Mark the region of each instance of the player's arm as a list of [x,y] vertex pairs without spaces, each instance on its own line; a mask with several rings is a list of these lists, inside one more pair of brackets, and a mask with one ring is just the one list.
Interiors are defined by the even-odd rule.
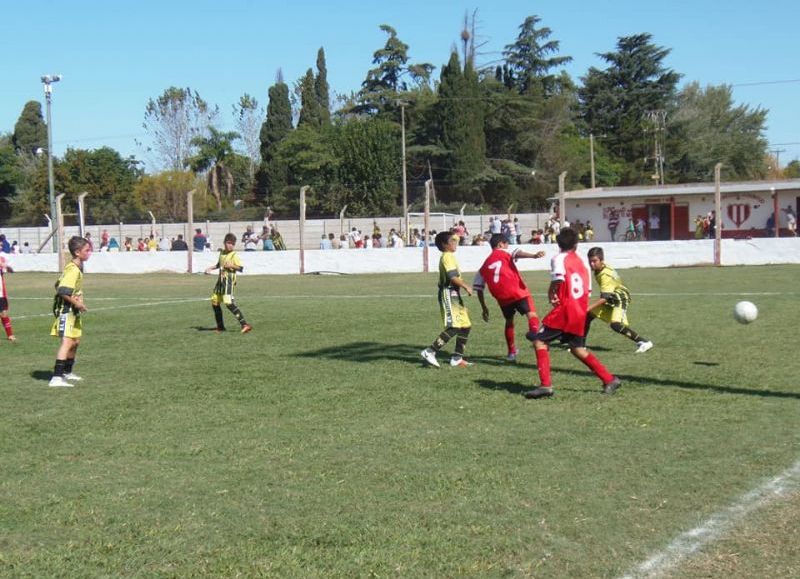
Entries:
[[62,300],[70,304],[72,308],[80,312],[84,312],[88,310],[83,302],[83,296],[73,294],[73,288],[68,286],[60,286],[57,291]]
[[489,322],[489,312],[485,302],[484,294],[485,286],[485,282],[479,270],[475,275],[472,288],[475,291],[480,303],[482,310],[482,318],[485,322]]
[[205,274],[210,274],[214,271],[218,269],[219,269],[220,265],[219,263],[216,264],[209,267],[205,270]]
[[560,303],[559,294],[559,289],[564,280],[553,280],[550,284],[548,291],[548,298],[551,305],[555,306]]
[[516,250],[512,255],[513,259],[517,260],[518,259],[528,258],[535,259],[541,258],[545,256],[545,251],[539,251],[534,253],[528,252],[521,250]]
[[[449,272],[447,273],[449,281],[452,285],[464,290],[470,297],[472,294],[472,289],[461,277],[457,275],[457,272]],[[451,277],[451,273],[454,275]]]

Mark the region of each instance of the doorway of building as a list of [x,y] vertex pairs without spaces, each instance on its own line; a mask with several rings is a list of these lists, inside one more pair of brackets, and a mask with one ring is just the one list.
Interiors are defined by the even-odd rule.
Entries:
[[647,238],[650,240],[668,240],[670,236],[671,223],[670,218],[670,204],[649,204],[646,206],[647,212],[648,234]]

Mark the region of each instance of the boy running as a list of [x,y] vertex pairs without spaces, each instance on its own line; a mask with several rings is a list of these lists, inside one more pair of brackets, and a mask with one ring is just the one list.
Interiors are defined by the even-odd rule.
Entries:
[[91,255],[92,249],[90,241],[74,235],[68,242],[68,248],[72,258],[67,264],[57,282],[53,308],[55,319],[50,334],[61,338],[61,343],[58,350],[53,375],[49,383],[49,387],[72,387],[71,381],[78,381],[83,379],[72,372],[82,333],[81,313],[88,311],[83,300],[82,284],[83,264]]
[[435,367],[440,368],[436,355],[452,337],[456,336],[455,352],[451,358],[450,365],[454,367],[466,367],[472,365],[463,358],[465,348],[471,327],[469,316],[460,294],[460,290],[464,290],[468,295],[472,295],[469,285],[462,279],[457,261],[455,257],[455,252],[459,244],[459,237],[449,232],[441,232],[435,236],[435,244],[442,253],[439,265],[438,299],[443,322],[444,329],[431,346],[421,352],[422,358],[429,364]]
[[635,353],[645,353],[653,347],[653,343],[630,328],[628,324],[627,309],[631,299],[630,293],[617,272],[605,262],[603,249],[599,247],[592,247],[588,253],[589,264],[594,273],[594,277],[599,286],[600,294],[600,299],[589,306],[589,314],[586,320],[586,336],[589,331],[591,322],[596,318],[608,323],[613,331],[618,333],[637,343],[638,347]]
[[548,343],[556,339],[568,344],[571,353],[590,369],[603,382],[603,394],[612,394],[621,386],[621,381],[610,373],[603,365],[585,346],[585,331],[591,282],[587,268],[576,252],[578,241],[577,233],[572,228],[563,228],[556,237],[561,252],[551,259],[551,282],[548,293],[549,299],[554,308],[542,321],[542,326],[538,333],[529,333],[525,336],[533,342],[536,354],[540,386],[524,394],[526,398],[535,399],[553,396]]
[[10,316],[8,316],[8,296],[5,284],[4,274],[7,272],[13,272],[13,270],[4,257],[0,255],[0,321],[2,324],[8,340],[13,342],[17,340],[13,332]]
[[218,278],[211,297],[211,302],[216,322],[216,332],[222,332],[226,330],[223,319],[221,304],[224,303],[229,310],[236,318],[241,326],[241,333],[249,333],[253,328],[246,322],[242,313],[236,305],[233,293],[236,282],[236,274],[244,270],[237,253],[235,252],[236,236],[229,232],[224,238],[224,246],[220,251],[217,264],[206,269],[205,273],[210,274],[215,270],[219,270]]
[[505,337],[507,345],[507,361],[516,361],[518,351],[515,344],[514,316],[517,311],[522,315],[527,316],[529,332],[537,333],[539,322],[531,293],[521,276],[514,262],[521,258],[542,258],[546,252],[529,253],[519,249],[509,250],[509,239],[501,234],[493,234],[490,240],[492,251],[476,274],[473,283],[473,288],[476,292],[482,309],[482,317],[487,323],[489,319],[489,312],[484,299],[484,288],[488,286],[490,293],[496,298],[505,319]]

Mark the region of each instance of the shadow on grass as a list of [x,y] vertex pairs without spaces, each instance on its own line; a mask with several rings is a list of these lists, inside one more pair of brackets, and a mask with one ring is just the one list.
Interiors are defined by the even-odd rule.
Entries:
[[40,380],[49,381],[53,375],[52,371],[47,371],[35,370],[31,372],[31,377],[36,380]]
[[[351,362],[368,363],[384,360],[393,360],[411,363],[417,363],[421,366],[426,366],[420,357],[421,348],[416,345],[367,342],[355,342],[348,344],[340,345],[294,354],[298,357],[307,358],[324,358]],[[765,397],[800,399],[800,393],[753,389],[734,386],[720,386],[688,381],[663,379],[625,374],[616,374],[623,381],[622,392],[629,385],[634,384],[638,385],[711,391],[727,394],[735,394]],[[513,394],[520,394],[535,387],[539,377],[534,373],[522,374],[520,382],[503,383],[485,379],[475,380],[479,386],[489,389],[503,389]],[[478,356],[474,357],[467,356],[468,360],[476,363],[478,372],[480,366],[505,366],[509,365],[504,359]],[[591,376],[587,371],[579,369],[553,367],[554,372],[575,376]],[[595,394],[595,389],[588,389],[571,388],[567,385],[555,384],[556,390]],[[529,372],[535,370],[535,365],[517,363],[516,366]],[[450,354],[440,356],[440,363],[446,363]]]
[[[622,381],[622,387],[619,391],[624,391],[626,387],[632,384],[646,386],[669,387],[697,390],[712,391],[720,393],[754,396],[769,398],[773,397],[777,398],[800,399],[800,393],[768,390],[760,390],[731,386],[721,386],[685,381],[661,379],[624,374],[616,374]],[[535,387],[534,381],[538,382],[538,377],[534,376],[533,381],[527,385],[522,385],[515,383],[501,383],[488,380],[476,380],[479,386],[491,389],[504,389],[512,393],[518,393]],[[587,372],[575,369],[554,368],[552,370],[561,374],[566,374],[574,376],[591,376]],[[564,387],[556,383],[555,387],[556,391],[567,391],[591,393],[596,391],[590,390]]]
[[192,329],[202,332],[212,332],[216,331],[217,327],[196,326],[192,326]]

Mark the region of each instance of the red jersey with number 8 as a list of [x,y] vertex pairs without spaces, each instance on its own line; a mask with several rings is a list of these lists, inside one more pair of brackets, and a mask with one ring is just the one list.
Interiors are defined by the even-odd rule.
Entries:
[[530,293],[517,268],[513,258],[513,253],[498,248],[493,250],[481,267],[473,285],[475,289],[483,289],[484,283],[500,306],[508,305],[528,297]]
[[550,328],[559,329],[564,332],[577,336],[585,336],[585,324],[591,288],[591,280],[587,267],[575,251],[561,252],[551,259],[551,281],[561,281],[557,294],[559,303],[554,306],[553,310],[544,317],[542,324]]

